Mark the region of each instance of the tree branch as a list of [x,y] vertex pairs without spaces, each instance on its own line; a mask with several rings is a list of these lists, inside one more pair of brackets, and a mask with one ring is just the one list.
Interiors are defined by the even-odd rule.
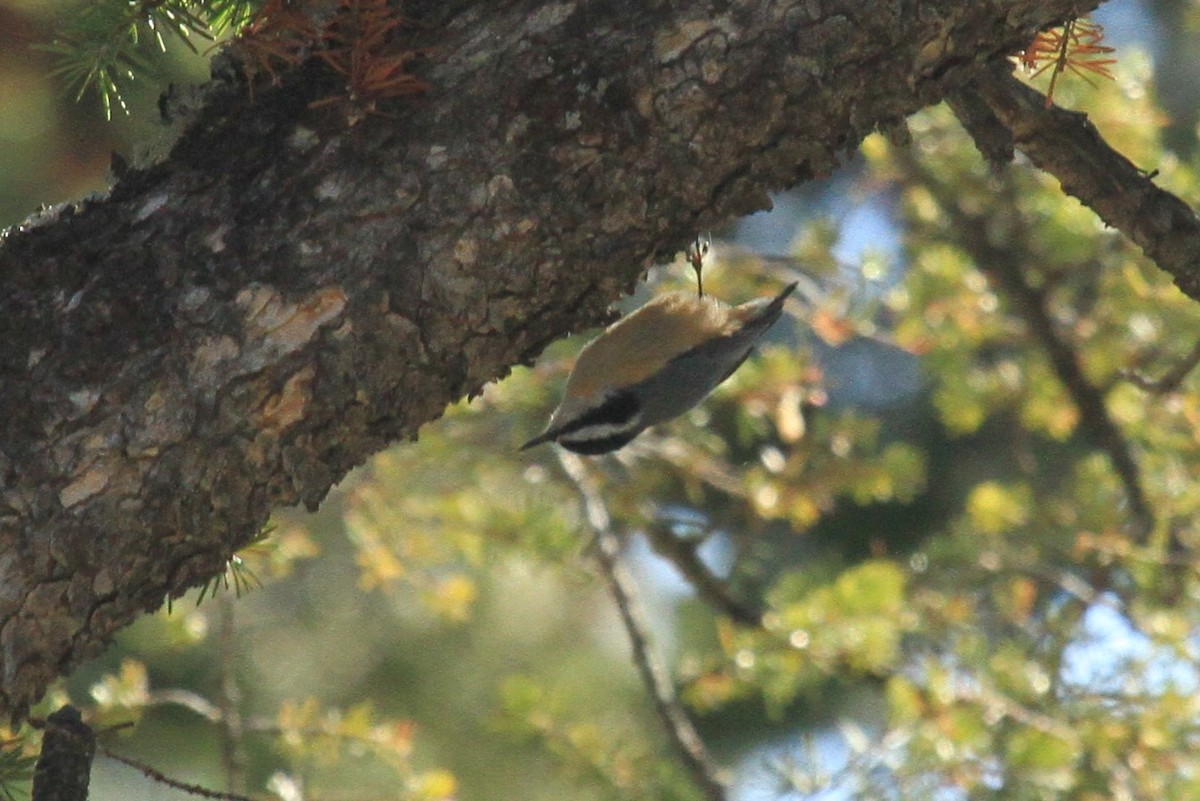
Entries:
[[[1128,441],[1108,411],[1102,390],[1089,381],[1071,344],[1060,336],[1046,307],[1044,290],[1035,287],[1025,277],[1011,250],[994,245],[988,233],[986,220],[965,210],[948,193],[934,189],[939,204],[954,221],[953,229],[961,246],[973,256],[976,266],[1010,302],[1014,312],[1024,320],[1037,344],[1046,355],[1056,376],[1079,411],[1079,424],[1091,445],[1107,455],[1124,489],[1132,531],[1136,539],[1144,541],[1154,528],[1155,518],[1142,484],[1141,471]],[[936,188],[937,182],[909,153],[902,153],[901,157],[909,170],[924,177],[926,185]]]
[[1141,389],[1152,394],[1167,394],[1178,390],[1184,381],[1200,362],[1200,340],[1192,348],[1186,356],[1181,359],[1170,369],[1157,379],[1150,378],[1135,370],[1129,370],[1122,373],[1122,377]]
[[1128,441],[1108,411],[1102,391],[1088,380],[1073,347],[1058,334],[1046,307],[1044,294],[1030,283],[1011,259],[985,259],[980,261],[980,268],[1010,300],[1029,328],[1050,362],[1055,374],[1079,410],[1080,425],[1093,445],[1106,453],[1124,489],[1135,539],[1142,541],[1153,531],[1155,518],[1142,486],[1141,471]]
[[650,645],[642,613],[636,599],[637,592],[633,580],[619,560],[621,541],[613,530],[607,508],[580,458],[568,452],[555,448],[560,464],[580,494],[586,519],[596,538],[598,561],[629,638],[635,664],[654,702],[655,709],[669,738],[688,772],[709,801],[727,801],[726,789],[719,777],[719,772],[687,713],[677,701],[672,680]]
[[[988,70],[979,70],[971,81],[956,91],[960,105],[984,103],[1011,134],[1013,144],[1040,168],[1060,179],[1063,190],[1094,210],[1105,223],[1121,231],[1163,270],[1172,276],[1177,286],[1190,297],[1200,301],[1200,219],[1185,202],[1153,184],[1153,171],[1142,170],[1108,145],[1084,114],[1045,105],[1045,96],[1016,80],[1007,64]],[[994,150],[986,138],[980,147],[986,152]]]
[[73,706],[63,706],[46,718],[41,751],[35,767],[31,797],[32,801],[87,801],[91,767],[96,749],[95,735],[90,726],[83,721],[79,712]]
[[99,746],[100,753],[108,758],[134,768],[149,778],[166,786],[177,789],[189,794],[218,801],[256,801],[250,797],[239,793],[216,791],[194,784],[186,783],[169,777],[153,767],[141,761],[117,754],[104,746]]
[[162,164],[126,172],[109,196],[54,211],[8,233],[0,244],[0,654],[0,714],[20,718],[49,682],[104,646],[117,628],[222,570],[229,555],[252,538],[276,505],[317,505],[333,483],[372,454],[440,415],[445,406],[533,358],[549,341],[602,319],[607,306],[646,269],[709,227],[769,205],[768,192],[826,173],[870,131],[939,99],[949,72],[1017,50],[1044,24],[1092,9],[1098,0],[927,0],[864,5],[860,0],[597,3],[576,0],[409,0],[404,12],[423,23],[411,33],[413,50],[430,53],[420,76],[431,88],[423,98],[392,101],[352,126],[337,105],[311,105],[346,90],[318,59],[251,95],[235,77],[212,87],[195,120]]
[[758,628],[762,626],[763,609],[759,605],[745,602],[733,596],[727,583],[719,578],[705,565],[696,552],[698,542],[676,536],[664,523],[653,522],[645,528],[648,539],[655,552],[669,561],[676,567],[701,599],[717,612],[744,626]]

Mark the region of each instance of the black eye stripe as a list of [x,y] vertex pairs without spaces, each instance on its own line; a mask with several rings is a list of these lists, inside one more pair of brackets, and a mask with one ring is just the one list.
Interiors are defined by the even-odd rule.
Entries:
[[595,408],[585,413],[557,432],[559,437],[593,426],[615,426],[629,422],[640,412],[640,405],[635,396],[625,391],[611,396]]

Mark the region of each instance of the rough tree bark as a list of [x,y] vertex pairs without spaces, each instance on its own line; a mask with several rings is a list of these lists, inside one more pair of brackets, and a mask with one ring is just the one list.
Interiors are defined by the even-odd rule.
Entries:
[[667,256],[698,231],[769,205],[767,193],[829,172],[865,135],[939,99],[958,74],[1018,49],[1041,27],[1095,7],[1096,0],[492,0],[421,0],[408,11],[428,23],[419,36],[431,52],[423,74],[432,89],[351,127],[336,106],[310,108],[312,100],[337,90],[314,64],[254,97],[233,83],[214,88],[190,130],[161,165],[125,174],[108,197],[58,211],[6,235],[0,253],[0,711],[19,719],[52,679],[101,649],[117,628],[221,570],[227,557],[261,527],[272,507],[302,502],[312,508],[345,472],[396,439],[412,438],[448,404],[529,361],[556,336],[593,324],[656,258]]

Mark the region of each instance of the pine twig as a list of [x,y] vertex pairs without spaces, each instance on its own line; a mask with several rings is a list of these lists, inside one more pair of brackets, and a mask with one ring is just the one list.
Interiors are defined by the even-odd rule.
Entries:
[[1111,80],[1115,79],[1109,68],[1117,59],[1108,57],[1115,49],[1103,44],[1105,33],[1102,25],[1089,19],[1076,17],[1067,20],[1059,27],[1040,32],[1027,49],[1020,55],[1019,60],[1026,70],[1032,73],[1030,77],[1035,78],[1047,70],[1052,70],[1050,82],[1046,94],[1045,105],[1048,109],[1053,103],[1053,97],[1058,77],[1065,71],[1069,70],[1091,85],[1095,86],[1088,73]]

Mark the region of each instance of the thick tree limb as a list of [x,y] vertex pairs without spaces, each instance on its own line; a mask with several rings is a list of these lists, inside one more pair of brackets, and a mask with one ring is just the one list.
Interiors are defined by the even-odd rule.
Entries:
[[1109,146],[1084,114],[1045,105],[1045,96],[1018,81],[1009,70],[980,70],[977,76],[955,93],[958,100],[955,107],[985,151],[993,151],[989,138],[977,134],[987,127],[967,122],[979,118],[961,113],[963,107],[986,105],[1001,125],[1011,133],[1012,143],[1036,165],[1057,178],[1064,190],[1094,210],[1105,223],[1119,230],[1140,247],[1150,259],[1172,276],[1177,286],[1190,297],[1200,301],[1200,218],[1185,202],[1154,184],[1151,176]]
[[397,438],[410,438],[449,403],[533,358],[548,341],[599,320],[606,306],[653,262],[707,227],[768,205],[767,193],[829,171],[866,133],[939,99],[943,76],[1021,47],[1039,26],[1094,8],[1098,0],[712,0],[708,2],[419,0],[405,10],[424,23],[413,44],[431,52],[422,76],[433,89],[350,126],[336,104],[312,109],[310,102],[344,92],[328,69],[313,61],[274,88],[217,87],[171,155],[155,168],[127,172],[110,194],[10,232],[0,246],[0,711],[19,718],[52,679],[102,648],[116,628],[221,570],[227,557],[259,529],[273,506],[303,502],[311,507],[352,467]]
[[35,767],[31,797],[32,801],[87,801],[91,768],[96,749],[96,739],[93,731],[74,707],[64,706],[47,717],[45,724],[41,752]]

